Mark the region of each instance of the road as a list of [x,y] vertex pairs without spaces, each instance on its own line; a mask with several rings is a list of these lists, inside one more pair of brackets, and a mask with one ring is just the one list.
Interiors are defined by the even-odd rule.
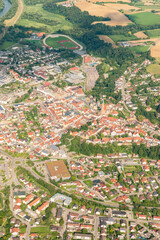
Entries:
[[23,13],[24,9],[24,5],[23,0],[18,0],[18,8],[16,14],[10,19],[6,19],[4,22],[5,26],[7,27],[14,26],[18,21]]

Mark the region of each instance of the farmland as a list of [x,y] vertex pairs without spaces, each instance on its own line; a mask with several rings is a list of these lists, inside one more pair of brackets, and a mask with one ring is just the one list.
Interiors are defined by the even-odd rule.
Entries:
[[129,36],[119,35],[109,35],[110,38],[115,42],[123,41],[127,41],[136,40],[137,38],[137,37],[133,35]]
[[153,30],[149,30],[147,31],[147,35],[150,37],[160,37],[160,29],[155,29]]
[[[108,21],[101,22],[107,25],[113,26],[120,25],[125,26],[132,22],[123,14],[116,9],[104,5],[104,6],[99,4],[95,4],[91,2],[87,2],[86,0],[80,0],[74,4],[82,10],[80,11],[88,11],[90,15],[100,17],[108,17],[112,20]],[[97,23],[99,22],[94,22]]]
[[155,75],[156,75],[160,76],[160,64],[156,63],[152,64],[147,67],[147,71],[152,74]]
[[111,46],[115,48],[116,47],[117,47],[114,41],[109,37],[105,35],[99,35],[100,40],[102,40],[107,43],[111,43],[113,45]]
[[151,56],[157,59],[159,59],[160,57],[160,41],[156,42],[155,47],[154,45],[151,49]]
[[54,14],[47,11],[43,10],[42,6],[44,6],[41,4],[36,4],[36,5],[26,6],[25,4],[24,13],[18,22],[17,25],[24,26],[24,27],[40,29],[40,30],[48,33],[58,31],[59,29],[64,30],[68,30],[72,28],[72,24],[68,21],[66,20],[64,16],[58,14]]
[[141,32],[138,32],[134,34],[137,38],[144,39],[148,38],[148,37],[144,32],[140,31]]
[[148,51],[149,47],[150,46],[137,46],[129,48],[133,51],[137,53],[142,53]]
[[141,13],[137,13],[129,15],[129,17],[131,20],[132,21],[136,23],[136,24],[149,25],[154,25],[160,23],[160,15],[150,12],[139,12]]

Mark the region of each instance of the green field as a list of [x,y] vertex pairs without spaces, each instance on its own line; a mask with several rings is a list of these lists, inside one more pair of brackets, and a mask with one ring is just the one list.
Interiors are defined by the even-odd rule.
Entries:
[[25,10],[22,16],[18,22],[17,25],[23,26],[29,28],[35,28],[41,31],[48,33],[54,32],[59,30],[68,30],[72,28],[72,24],[68,21],[63,16],[56,14],[51,13],[42,9],[42,4],[35,4],[37,5],[26,6],[25,4]]
[[91,188],[93,187],[93,182],[90,180],[86,180],[83,182]]
[[0,209],[4,208],[3,207],[3,195],[0,191]]
[[14,45],[15,44],[17,43],[13,42],[6,41],[1,45],[0,46],[0,50],[4,50]]
[[61,41],[70,41],[68,42],[62,42],[63,45],[67,48],[74,48],[78,45],[76,45],[66,37],[60,36],[59,37],[55,37],[55,38],[48,37],[46,40],[46,44],[51,47],[59,49],[64,49],[64,47],[58,43]]
[[131,47],[130,49],[135,52],[138,53],[143,53],[147,51],[148,51],[148,50],[150,46],[134,46],[136,47]]
[[138,38],[137,37],[133,35],[129,36],[119,35],[108,35],[108,37],[110,37],[114,42],[125,41],[137,40]]
[[43,41],[39,40],[27,40],[29,39],[25,40],[31,43],[32,43],[38,47],[42,47],[43,45]]
[[129,15],[130,19],[137,24],[146,25],[152,25],[159,24],[160,22],[160,15],[156,15],[155,13],[149,12],[142,12],[138,13]]
[[160,64],[154,63],[156,64],[152,64],[147,67],[147,71],[152,74],[155,75],[156,75],[160,76]]
[[32,227],[31,229],[31,233],[47,233],[45,234],[50,233],[50,228],[48,227]]
[[150,30],[146,31],[147,35],[151,38],[158,37],[160,37],[160,29],[153,29],[155,30]]

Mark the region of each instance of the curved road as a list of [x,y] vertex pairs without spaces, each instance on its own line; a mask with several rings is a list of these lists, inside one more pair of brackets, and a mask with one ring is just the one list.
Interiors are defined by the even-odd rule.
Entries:
[[23,0],[18,0],[18,8],[16,14],[10,19],[6,19],[4,22],[4,23],[6,27],[13,26],[15,25],[21,16],[24,10],[24,5]]

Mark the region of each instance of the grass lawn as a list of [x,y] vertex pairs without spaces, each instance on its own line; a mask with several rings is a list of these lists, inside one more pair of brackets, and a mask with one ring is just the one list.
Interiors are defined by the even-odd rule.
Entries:
[[150,46],[134,46],[136,47],[131,47],[130,49],[135,52],[138,53],[143,53],[147,51],[148,51],[148,50]]
[[17,25],[23,26],[29,28],[36,28],[40,31],[47,32],[45,33],[50,33],[58,31],[59,29],[64,30],[68,30],[72,28],[72,24],[67,20],[66,21],[65,17],[57,14],[51,13],[42,9],[42,4],[37,4],[35,5],[25,5],[25,10],[22,16],[18,22]]
[[3,206],[3,195],[0,191],[0,210]]
[[154,63],[156,64],[152,64],[148,66],[147,67],[147,71],[152,74],[155,75],[160,75],[160,64]]
[[142,12],[138,13],[129,15],[132,21],[136,23],[137,24],[148,25],[152,25],[159,24],[160,22],[160,15],[154,14],[156,13],[148,12]]
[[9,48],[10,47],[16,43],[14,42],[5,41],[0,47],[0,50]]
[[125,41],[137,40],[138,38],[137,37],[133,35],[129,36],[119,35],[108,35],[108,37],[110,37],[114,42]]
[[91,188],[92,186],[93,188],[93,182],[90,180],[85,180],[84,183]]
[[160,37],[160,29],[153,29],[155,30],[150,30],[146,31],[147,35],[151,38],[158,37]]
[[28,40],[27,38],[26,42],[27,41],[34,44],[38,47],[42,47],[43,45],[43,41],[39,40]]
[[32,227],[31,229],[31,233],[50,233],[50,228],[45,226],[43,227]]
[[20,233],[25,233],[26,231],[26,227],[25,226],[20,228]]

